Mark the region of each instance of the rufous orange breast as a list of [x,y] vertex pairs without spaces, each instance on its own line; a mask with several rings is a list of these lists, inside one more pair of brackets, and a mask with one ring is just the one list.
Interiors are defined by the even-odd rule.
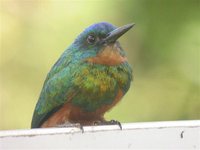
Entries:
[[98,56],[92,57],[87,59],[86,61],[97,64],[107,65],[111,66],[120,64],[128,60],[127,59],[126,57],[121,55],[120,52],[120,51],[119,47],[115,44],[111,44],[107,46],[99,52],[100,53],[96,55]]

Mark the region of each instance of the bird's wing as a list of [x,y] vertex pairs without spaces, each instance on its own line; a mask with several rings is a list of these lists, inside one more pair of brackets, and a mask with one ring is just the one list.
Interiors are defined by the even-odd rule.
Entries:
[[[71,64],[71,63],[69,58],[62,59],[63,55],[60,58],[52,68],[47,77],[45,81],[37,104],[33,115],[31,127],[36,128],[40,127],[43,122],[51,115],[60,108],[63,104],[67,102],[68,98],[76,92],[72,85],[72,78],[74,74],[74,69],[75,65]],[[71,55],[66,55],[69,56]]]

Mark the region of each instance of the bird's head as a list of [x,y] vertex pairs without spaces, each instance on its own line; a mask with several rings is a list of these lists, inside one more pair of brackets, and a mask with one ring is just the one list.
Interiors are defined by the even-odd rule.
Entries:
[[105,22],[101,22],[101,23],[94,24],[85,29],[76,39],[72,45],[76,55],[76,58],[80,58],[85,61],[87,62],[106,65],[116,65],[126,61],[125,53],[117,40],[120,37],[135,25],[133,24],[129,24],[118,28],[109,23]]

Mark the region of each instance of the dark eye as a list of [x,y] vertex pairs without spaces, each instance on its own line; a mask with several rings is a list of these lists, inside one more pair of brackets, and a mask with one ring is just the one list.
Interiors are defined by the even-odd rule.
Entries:
[[91,35],[90,34],[87,38],[87,41],[89,44],[93,44],[97,41],[96,40],[95,36]]

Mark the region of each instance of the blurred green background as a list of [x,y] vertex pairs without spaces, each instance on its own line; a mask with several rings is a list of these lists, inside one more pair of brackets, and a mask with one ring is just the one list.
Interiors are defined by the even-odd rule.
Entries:
[[29,128],[33,111],[41,90],[46,75],[52,66],[66,48],[71,44],[78,34],[91,24],[103,21],[109,22],[117,26],[121,26],[133,22],[137,25],[124,36],[120,40],[122,47],[127,51],[128,57],[134,71],[134,80],[129,91],[120,103],[116,107],[106,114],[106,119],[115,119],[124,122],[137,122],[152,121],[179,120],[200,119],[200,14],[200,0],[194,0],[120,0],[106,1],[101,0],[95,1],[67,0],[69,1],[59,0],[55,1],[13,0],[1,0],[0,17],[0,74],[0,130],[10,129]]

